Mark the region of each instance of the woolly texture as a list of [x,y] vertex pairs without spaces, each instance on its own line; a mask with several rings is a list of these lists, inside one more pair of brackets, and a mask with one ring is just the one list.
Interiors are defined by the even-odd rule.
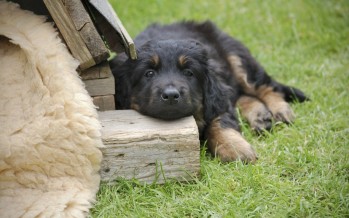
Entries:
[[0,217],[82,217],[86,216],[98,190],[100,178],[98,172],[102,156],[98,147],[102,146],[100,127],[95,108],[89,96],[75,70],[78,64],[58,37],[56,32],[50,23],[45,23],[45,18],[28,11],[21,10],[17,4],[0,1],[0,133]]

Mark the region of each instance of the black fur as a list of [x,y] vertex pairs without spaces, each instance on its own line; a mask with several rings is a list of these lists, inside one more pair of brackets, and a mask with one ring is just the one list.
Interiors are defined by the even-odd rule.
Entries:
[[[153,24],[135,38],[138,55],[138,60],[127,59],[125,55],[118,55],[111,63],[112,70],[116,80],[116,104],[118,109],[126,109],[133,108],[146,115],[162,119],[176,119],[190,115],[194,115],[198,122],[204,123],[200,128],[203,137],[204,129],[209,126],[213,119],[220,117],[221,128],[231,128],[239,130],[235,112],[235,104],[240,95],[249,94],[237,80],[235,75],[227,58],[230,55],[236,55],[241,61],[242,67],[246,73],[248,83],[254,86],[256,90],[262,86],[272,87],[274,91],[282,94],[287,102],[295,100],[302,102],[308,99],[300,90],[283,85],[272,79],[252,56],[247,48],[240,42],[221,31],[212,23],[208,21],[203,23],[189,22],[183,22],[167,25]],[[180,56],[186,57],[185,64],[179,64]],[[154,61],[154,56],[158,56],[158,62]]]

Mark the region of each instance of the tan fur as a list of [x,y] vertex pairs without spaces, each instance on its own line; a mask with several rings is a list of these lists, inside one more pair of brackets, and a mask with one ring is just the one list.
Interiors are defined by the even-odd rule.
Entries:
[[37,16],[30,12],[20,10],[16,4],[0,1],[0,57],[0,127],[0,217],[85,217],[95,198],[99,185],[100,178],[98,172],[102,155],[97,147],[103,146],[101,139],[100,126],[95,108],[76,71],[78,64],[71,56],[50,23],[44,23],[44,18]]
[[290,106],[284,99],[281,93],[275,92],[273,91],[272,87],[264,86],[262,86],[258,88],[256,92],[259,99],[261,99],[273,115],[274,119],[277,121],[287,122],[288,123],[292,122],[295,118],[295,116]]
[[235,77],[243,89],[246,94],[252,95],[256,97],[262,101],[267,107],[273,115],[273,116],[276,121],[280,121],[290,123],[295,119],[294,113],[289,105],[284,99],[281,93],[274,92],[272,87],[263,85],[257,88],[256,88],[254,84],[249,83],[247,77],[247,73],[242,67],[241,59],[235,55],[231,55],[227,57]]
[[242,87],[245,92],[249,94],[253,94],[254,92],[254,86],[248,82],[247,75],[246,71],[242,68],[242,65],[241,60],[238,56],[234,55],[232,55],[227,58],[231,68],[234,73],[234,75],[238,82]]
[[186,63],[187,61],[187,57],[185,55],[181,55],[180,57],[179,55],[178,61],[179,65],[183,67]]
[[252,129],[259,131],[263,129],[267,129],[271,128],[271,120],[272,116],[265,105],[258,99],[250,96],[249,96],[244,95],[239,98],[237,102],[237,106],[240,110],[241,111],[241,115],[246,119],[250,125]]
[[256,154],[254,150],[250,144],[243,138],[239,132],[233,129],[229,128],[222,128],[220,124],[220,119],[219,117],[213,120],[208,130],[208,145],[211,153],[220,158],[220,160],[224,162],[228,162],[237,160],[241,160],[241,161],[254,163],[257,159]]
[[158,66],[160,62],[159,56],[158,55],[154,55],[153,57],[152,55],[151,61],[154,67]]
[[134,103],[130,105],[130,108],[134,110],[139,111],[140,109],[139,105]]

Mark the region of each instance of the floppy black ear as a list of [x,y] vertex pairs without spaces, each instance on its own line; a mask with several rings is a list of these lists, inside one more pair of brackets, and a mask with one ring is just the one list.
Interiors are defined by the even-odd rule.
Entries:
[[117,109],[129,109],[130,107],[130,99],[131,89],[130,76],[132,69],[131,70],[132,67],[131,60],[126,58],[121,55],[115,58],[111,61],[110,60],[110,65],[115,81],[115,101]]
[[216,76],[215,78],[214,72],[207,71],[206,74],[204,83],[205,83],[203,88],[204,90],[204,107],[205,113],[204,111],[205,120],[209,122],[213,119],[226,112],[229,108],[229,103],[232,91],[230,87],[221,82]]
[[205,46],[199,42],[195,40],[191,40],[187,42],[191,45],[187,47],[194,53],[197,58],[203,68],[203,78],[199,79],[203,82],[203,93],[204,101],[203,99],[204,109],[204,116],[206,122],[210,122],[215,118],[221,115],[229,110],[229,102],[233,92],[231,88],[221,81],[220,81],[216,75],[219,73],[214,70],[219,70],[214,65],[216,64],[210,60],[209,61],[208,54],[209,52]]

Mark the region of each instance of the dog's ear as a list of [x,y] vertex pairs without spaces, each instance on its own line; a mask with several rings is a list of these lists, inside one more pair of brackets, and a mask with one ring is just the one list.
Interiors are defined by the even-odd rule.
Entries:
[[209,70],[206,72],[203,89],[204,97],[204,107],[205,113],[204,111],[205,120],[210,122],[213,119],[219,116],[224,113],[229,109],[229,103],[231,94],[232,96],[232,91],[230,87],[226,85],[221,81],[214,75],[216,73]]
[[229,109],[229,104],[230,98],[233,93],[231,87],[227,86],[224,82],[220,81],[217,76],[217,70],[222,70],[214,66],[217,64],[208,58],[208,54],[209,52],[205,46],[199,42],[195,40],[188,41],[189,45],[188,47],[200,63],[203,68],[203,79],[201,76],[200,80],[202,85],[203,93],[204,115],[206,122],[210,122],[213,119],[219,116],[225,112]]
[[130,106],[130,99],[131,87],[130,76],[132,69],[133,63],[132,65],[132,60],[126,58],[128,57],[121,55],[114,58],[111,62],[110,60],[110,65],[115,81],[115,103],[118,109],[128,109]]

